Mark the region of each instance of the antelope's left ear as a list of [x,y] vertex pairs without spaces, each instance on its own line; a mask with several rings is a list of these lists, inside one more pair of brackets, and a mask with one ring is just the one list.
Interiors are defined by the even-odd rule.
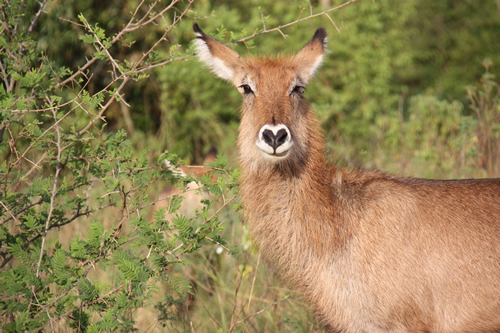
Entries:
[[324,54],[326,50],[327,36],[326,30],[323,28],[319,28],[315,33],[311,41],[302,48],[296,56],[295,60],[299,69],[299,75],[301,79],[307,83],[314,75],[316,71],[320,66],[323,60]]

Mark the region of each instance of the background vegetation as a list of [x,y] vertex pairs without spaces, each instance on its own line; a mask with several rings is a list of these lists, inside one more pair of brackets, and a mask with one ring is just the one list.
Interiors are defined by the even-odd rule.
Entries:
[[[211,75],[191,54],[192,23],[196,21],[202,28],[224,42],[236,42],[232,47],[242,54],[270,54],[294,52],[305,44],[319,25],[328,28],[330,54],[306,93],[323,124],[330,161],[355,167],[372,168],[408,176],[438,178],[500,177],[500,91],[495,74],[500,73],[500,1],[363,0],[344,2],[329,0],[302,2],[259,0],[240,1],[174,0],[170,2],[129,0],[111,3],[105,1],[5,0],[0,5],[0,323],[4,332],[45,331],[103,332],[107,331],[278,332],[322,331],[305,304],[262,263],[239,212],[236,140],[240,100],[235,88]],[[216,146],[222,157],[210,165],[211,172],[200,178],[180,175],[178,165],[200,163],[211,148]],[[162,189],[172,184],[185,195],[162,194]],[[166,200],[166,208],[152,213],[155,203]]]

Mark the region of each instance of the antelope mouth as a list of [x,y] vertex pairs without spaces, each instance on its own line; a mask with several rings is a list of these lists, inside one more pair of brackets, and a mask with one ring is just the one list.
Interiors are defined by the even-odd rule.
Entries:
[[276,152],[270,156],[282,157],[286,156],[288,154],[289,150],[287,150],[281,153],[276,153]]
[[269,153],[269,152],[261,150],[261,152],[264,156],[265,155],[272,157],[283,157],[287,156],[290,150],[291,149],[281,152],[278,153],[278,152]]
[[279,153],[275,152],[274,153],[270,153],[266,151],[262,150],[260,150],[261,154],[266,160],[274,163],[284,159],[288,157],[290,150],[290,149]]

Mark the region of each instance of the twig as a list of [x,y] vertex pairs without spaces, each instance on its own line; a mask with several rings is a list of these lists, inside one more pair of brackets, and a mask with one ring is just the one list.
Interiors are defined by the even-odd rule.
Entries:
[[[0,201],[0,203],[12,217],[16,222],[20,224],[19,219],[18,221],[15,215],[14,215],[2,201]],[[1,226],[3,224],[7,221],[3,221],[5,222],[0,223]],[[8,220],[11,218],[7,219]]]
[[205,238],[217,244],[229,252],[230,252],[230,249],[226,247],[226,246],[215,240],[207,236],[205,236]]
[[32,21],[30,26],[28,30],[28,34],[32,34],[30,33],[32,32],[34,27],[42,13],[44,8],[47,1],[48,0],[44,0],[42,4],[40,4],[40,8],[39,10],[36,14],[33,20]]
[[[1,59],[0,60],[0,69],[2,73],[3,80],[6,87],[8,90],[9,81],[5,68]],[[10,92],[10,90],[7,91]]]
[[[54,209],[55,198],[57,193],[57,185],[59,177],[60,172],[62,168],[61,155],[62,155],[61,138],[60,127],[56,125],[57,141],[57,161],[51,197],[50,202],[50,206],[45,226],[42,241],[39,259],[38,261],[36,274],[37,278],[39,277],[40,269],[44,253],[47,234],[49,229],[50,223]],[[57,124],[57,114],[55,110],[52,110],[54,119]]]
[[[18,215],[22,213],[32,207],[42,203],[42,199],[40,199],[40,200],[27,206],[19,211],[15,214],[13,215],[11,212],[11,216],[13,217],[8,218],[1,222],[0,221],[0,226],[13,219],[17,222],[20,223],[15,217],[15,215]],[[10,212],[7,207],[4,206],[3,202],[0,201],[2,204],[6,209],[6,210]]]
[[264,308],[254,313],[249,315],[242,319],[236,322],[234,325],[235,326],[242,322],[246,320],[263,312],[273,306],[274,306],[280,302],[284,301],[285,300],[290,297],[290,295],[286,295],[286,296],[279,300]]
[[325,14],[327,17],[331,22],[334,26],[335,28],[338,32],[340,35],[340,31],[339,29],[333,20],[329,15],[330,14],[326,13]]
[[119,71],[123,77],[124,73],[121,70],[119,65],[117,64],[115,60],[111,55],[108,50],[102,43],[98,36],[94,30],[83,15],[82,16],[84,22],[85,28],[91,32],[95,39],[97,44],[99,45],[101,49],[97,51],[101,51],[105,52],[108,58],[111,62],[113,66],[113,69]]
[[255,268],[255,272],[254,277],[253,279],[250,293],[247,307],[247,311],[249,310],[253,294],[254,286],[256,279],[259,265],[261,256],[261,252],[259,251],[256,267]]
[[347,32],[347,28],[345,24],[343,15],[340,9],[339,10],[339,11],[341,15],[342,19],[342,23],[344,27],[346,32]]
[[[123,34],[133,31],[142,27],[155,21],[174,6],[180,0],[173,0],[168,6],[152,17],[146,21],[144,20],[149,17],[150,14],[154,8],[159,2],[158,0],[152,5],[148,7],[149,9],[137,23],[132,23],[132,19],[123,30]],[[132,18],[133,19],[137,13],[138,9],[141,7],[145,0],[143,0],[136,10]],[[118,35],[114,40],[118,40],[122,36]],[[190,1],[190,6],[193,1]],[[175,25],[174,23],[171,25]]]
[[282,29],[278,29],[278,32],[282,35],[284,39],[287,39],[286,35],[280,30]]
[[114,93],[109,99],[107,103],[103,106],[98,114],[93,118],[91,120],[83,129],[77,132],[74,136],[78,137],[79,136],[86,132],[91,126],[93,126],[96,121],[101,118],[104,113],[108,108],[114,100],[118,93],[122,90],[129,80],[129,77],[125,77],[122,83],[121,84]]

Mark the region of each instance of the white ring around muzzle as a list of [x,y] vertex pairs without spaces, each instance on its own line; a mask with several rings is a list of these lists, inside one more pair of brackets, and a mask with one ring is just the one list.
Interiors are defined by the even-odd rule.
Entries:
[[[288,128],[284,124],[272,125],[266,124],[260,129],[258,137],[256,141],[256,145],[262,153],[263,157],[270,161],[274,162],[286,158],[289,154],[290,149],[293,145],[293,140],[290,132]],[[285,130],[286,136],[283,141],[283,142],[274,148],[266,142],[264,136],[264,132],[267,130],[271,131],[275,135],[273,136],[278,136],[279,130]]]

